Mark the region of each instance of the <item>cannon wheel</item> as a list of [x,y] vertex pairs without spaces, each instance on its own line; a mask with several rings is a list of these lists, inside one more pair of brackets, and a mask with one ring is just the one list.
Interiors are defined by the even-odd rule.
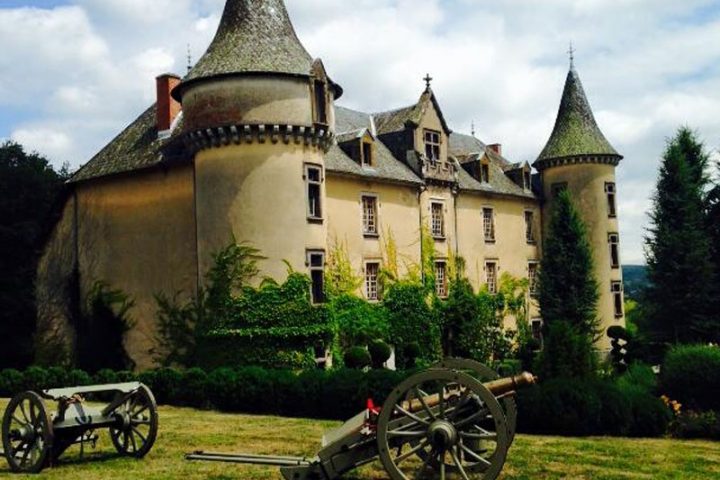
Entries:
[[115,414],[118,418],[118,426],[110,428],[110,435],[114,446],[120,454],[137,458],[142,458],[150,451],[157,437],[158,419],[157,405],[151,390],[142,384],[139,389],[128,399],[115,410]]
[[10,402],[4,414],[2,425],[2,442],[5,455],[11,471],[18,473],[38,473],[49,464],[53,441],[53,431],[49,416],[44,403],[39,395],[30,391],[16,395]]
[[[377,437],[379,457],[391,480],[425,479],[431,471],[433,479],[444,480],[451,478],[462,478],[466,480],[493,480],[498,476],[504,464],[510,441],[504,413],[496,398],[477,379],[466,373],[449,369],[435,368],[412,376],[393,390],[384,404],[377,423]],[[444,398],[436,405],[432,404],[432,398]],[[414,409],[409,407],[408,398],[414,399]]]
[[[457,358],[447,358],[432,367],[434,368],[446,368],[468,372],[473,372],[473,376],[482,382],[496,380],[500,378],[499,374],[494,370],[486,365],[474,360]],[[517,423],[517,405],[513,396],[508,396],[498,400],[505,412],[510,443],[514,441]]]

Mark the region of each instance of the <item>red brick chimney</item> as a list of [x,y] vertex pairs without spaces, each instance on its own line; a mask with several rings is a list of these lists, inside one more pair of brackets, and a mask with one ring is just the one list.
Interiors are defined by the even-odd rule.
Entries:
[[487,147],[499,155],[502,156],[502,144],[492,144]]
[[158,132],[161,132],[169,130],[174,120],[181,111],[181,104],[171,97],[171,92],[181,81],[180,77],[174,74],[163,74],[156,78],[157,97],[156,108],[156,119]]

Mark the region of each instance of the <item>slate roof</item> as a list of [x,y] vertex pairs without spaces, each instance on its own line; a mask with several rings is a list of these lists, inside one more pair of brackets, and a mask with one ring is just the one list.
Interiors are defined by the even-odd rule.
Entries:
[[[532,199],[536,198],[533,192],[525,190],[514,182],[505,173],[501,164],[491,158],[489,163],[490,167],[490,183],[479,182],[462,167],[459,170],[458,178],[460,190],[470,192],[512,196]],[[475,154],[470,157],[466,163],[470,163],[474,161],[478,161],[483,154]]]
[[430,104],[434,105],[444,129],[447,133],[451,132],[445,120],[436,98],[431,88],[427,87],[416,104],[398,109],[373,114],[373,116],[378,135],[382,135],[397,132],[404,130],[407,124],[418,125],[421,121]]
[[192,69],[185,81],[225,74],[256,72],[266,72],[309,75],[312,67],[312,58],[300,42],[290,20],[283,0],[227,0],[220,24],[213,41],[206,52]]
[[363,177],[369,180],[380,180],[417,185],[423,184],[423,181],[416,175],[404,164],[397,160],[382,142],[376,142],[375,151],[375,160],[376,164],[374,168],[361,167],[358,163],[345,154],[339,146],[335,145],[326,153],[325,162],[326,170],[337,174]]
[[161,153],[161,149],[182,130],[181,119],[176,124],[171,137],[167,139],[159,139],[156,124],[156,108],[153,104],[125,129],[74,174],[68,182],[71,183],[153,167],[167,161]]
[[554,129],[547,144],[539,156],[536,166],[541,167],[544,160],[576,156],[595,155],[605,155],[620,156],[604,136],[597,124],[577,72],[572,66],[567,77]]

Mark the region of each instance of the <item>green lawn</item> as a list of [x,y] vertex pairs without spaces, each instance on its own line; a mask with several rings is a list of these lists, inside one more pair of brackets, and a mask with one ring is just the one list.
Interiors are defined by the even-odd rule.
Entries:
[[[81,461],[78,447],[74,447],[64,456],[61,466],[43,472],[41,478],[50,480],[103,479],[183,479],[234,479],[253,480],[282,478],[276,469],[225,464],[193,463],[183,460],[183,454],[198,449],[219,452],[236,452],[266,454],[312,455],[319,447],[319,440],[323,431],[339,424],[335,422],[224,414],[171,407],[160,407],[160,432],[154,448],[146,459],[139,461],[113,456],[114,450],[106,434],[102,434],[97,450]],[[508,480],[581,479],[595,480],[610,479],[720,479],[720,443],[692,441],[598,438],[576,439],[526,436],[520,435],[510,451],[504,473],[501,478]],[[373,464],[347,478],[355,480],[381,480],[387,478],[380,466]],[[0,462],[0,479],[10,475],[3,458]],[[4,411],[6,401],[0,400],[0,410]],[[18,476],[13,478],[39,478]]]

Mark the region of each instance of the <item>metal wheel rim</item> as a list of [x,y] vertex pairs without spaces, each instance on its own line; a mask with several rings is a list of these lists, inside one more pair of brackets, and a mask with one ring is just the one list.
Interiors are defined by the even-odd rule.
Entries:
[[[476,372],[480,377],[480,381],[490,380],[490,381],[499,379],[500,375],[496,371],[484,364],[475,360],[459,358],[447,357],[431,368],[447,368],[457,370],[467,370]],[[517,405],[514,397],[506,397],[499,400],[502,407],[505,413],[510,442],[512,444],[516,435],[517,419]]]
[[[465,480],[492,480],[498,476],[504,464],[509,444],[508,433],[502,408],[492,394],[476,379],[465,373],[447,369],[432,369],[412,376],[393,390],[384,404],[378,420],[377,437],[379,457],[388,474],[392,480],[426,479],[428,472],[433,471],[432,479],[445,480],[451,478],[461,478]],[[426,439],[417,439],[411,449],[403,453],[401,448],[412,441],[407,439],[399,448],[390,444],[389,437],[394,436],[416,436],[426,428],[430,428],[430,414],[421,413],[415,417],[420,420],[425,420],[424,424],[410,417],[409,423],[389,432],[390,423],[400,417],[404,422],[406,414],[401,412],[399,417],[392,417],[397,410],[398,402],[402,402],[407,392],[419,385],[437,381],[445,383],[442,389],[449,384],[456,383],[462,385],[481,400],[484,406],[482,413],[494,423],[495,432],[485,432],[495,437],[495,447],[491,456],[485,458],[482,470],[465,462],[466,454],[461,442],[441,453],[437,453]],[[467,422],[481,412],[451,421],[457,429],[458,438],[471,433],[464,429],[474,427],[475,421]],[[408,476],[398,464],[414,455],[423,460],[419,469],[413,468],[413,473]],[[447,461],[458,465],[454,472],[447,468]],[[440,405],[437,420],[442,420],[443,409]],[[417,455],[420,450],[425,451],[425,455]]]
[[114,411],[120,420],[125,416],[127,420],[122,427],[110,428],[110,435],[114,446],[120,454],[137,458],[141,458],[148,454],[156,440],[158,425],[158,417],[156,401],[152,393],[146,386],[142,385],[135,394]]
[[[14,397],[9,404],[4,415],[2,425],[2,441],[6,459],[10,468],[13,472],[30,473],[38,473],[47,465],[52,447],[52,425],[43,401],[40,396],[33,392],[24,392]],[[25,436],[32,436],[32,439],[17,438],[21,431],[30,433]]]

